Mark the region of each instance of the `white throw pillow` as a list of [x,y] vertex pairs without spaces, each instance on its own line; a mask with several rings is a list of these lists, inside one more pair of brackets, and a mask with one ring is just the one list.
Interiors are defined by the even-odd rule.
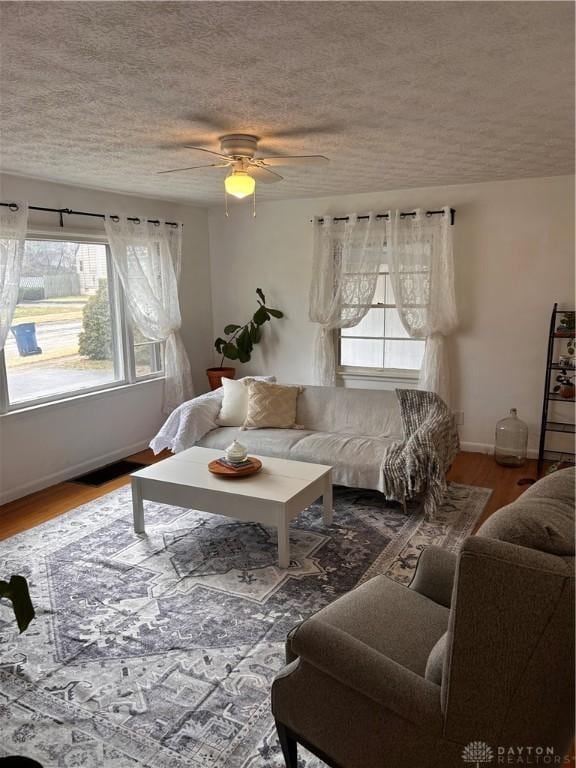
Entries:
[[238,427],[243,425],[246,419],[248,408],[248,388],[246,384],[255,379],[262,381],[272,382],[276,381],[275,377],[245,377],[238,380],[222,377],[223,397],[221,408],[218,418],[218,425],[224,427]]

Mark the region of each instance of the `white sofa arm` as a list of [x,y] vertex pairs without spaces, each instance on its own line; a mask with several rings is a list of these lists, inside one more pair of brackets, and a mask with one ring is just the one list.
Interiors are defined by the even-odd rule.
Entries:
[[176,453],[191,447],[210,431],[218,427],[217,418],[222,404],[223,390],[219,388],[184,403],[172,412],[156,436],[151,440],[150,445],[155,454],[164,449],[169,449]]

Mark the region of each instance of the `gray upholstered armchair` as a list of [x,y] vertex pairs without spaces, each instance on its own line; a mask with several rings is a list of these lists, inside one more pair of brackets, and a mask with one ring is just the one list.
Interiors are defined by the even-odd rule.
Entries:
[[275,679],[272,689],[272,707],[286,764],[295,768],[298,741],[331,765],[343,768],[463,768],[463,750],[474,741],[464,756],[471,765],[473,749],[479,750],[477,764],[488,763],[488,746],[497,765],[498,750],[524,750],[524,763],[528,746],[553,750],[558,760],[568,751],[572,737],[574,678],[574,470],[563,470],[536,483],[517,501],[494,514],[474,537],[467,538],[458,557],[434,546],[424,551],[409,589],[379,575],[301,623],[290,633],[287,643],[287,665]]

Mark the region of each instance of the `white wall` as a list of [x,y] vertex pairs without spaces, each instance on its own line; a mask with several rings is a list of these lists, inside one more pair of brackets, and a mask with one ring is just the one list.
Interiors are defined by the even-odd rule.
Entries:
[[493,444],[494,424],[514,406],[529,426],[532,451],[537,445],[542,400],[549,315],[555,301],[574,307],[574,177],[560,177],[464,185],[258,204],[256,219],[251,216],[251,205],[234,205],[228,220],[220,209],[210,210],[210,244],[214,330],[218,334],[226,323],[243,322],[254,308],[254,288],[262,287],[270,303],[286,312],[286,319],[265,326],[265,339],[249,364],[242,367],[243,373],[264,372],[276,374],[283,381],[311,383],[314,326],[308,321],[308,292],[310,282],[314,216],[396,208],[411,210],[415,207],[438,208],[448,204],[457,209],[454,232],[457,294],[460,317],[460,330],[449,342],[453,377],[454,409],[465,411],[461,437],[466,447],[481,450]]
[[[162,382],[156,381],[138,384],[106,393],[0,416],[0,502],[15,498],[127,455],[146,446],[162,422]],[[184,222],[182,269],[180,297],[183,322],[182,335],[190,358],[195,388],[198,393],[206,389],[204,369],[212,363],[212,325],[207,213],[204,209],[163,201],[56,184],[39,180],[4,175],[0,177],[0,197],[1,201],[24,200],[33,205],[70,208],[91,212],[105,212],[172,219]],[[65,216],[65,231],[103,232],[103,225],[100,219]],[[45,229],[58,228],[58,215],[30,212],[29,226]]]
[[[467,447],[491,446],[495,421],[515,405],[529,425],[532,450],[536,447],[542,397],[547,328],[553,301],[574,306],[573,177],[524,180],[258,204],[257,219],[252,218],[249,205],[234,205],[228,220],[220,209],[210,210],[208,232],[206,211],[190,206],[4,175],[0,180],[0,199],[25,199],[31,204],[172,218],[184,221],[183,269],[181,287],[182,333],[191,361],[196,392],[206,390],[204,368],[216,362],[212,349],[213,338],[227,323],[245,320],[254,309],[254,289],[261,286],[272,304],[284,310],[287,318],[266,326],[264,340],[243,372],[271,371],[286,381],[310,383],[314,326],[307,320],[314,216],[374,210],[451,205],[458,209],[454,231],[460,330],[450,341],[455,397],[454,408],[465,412],[462,438]],[[0,502],[17,497],[125,455],[145,446],[161,422],[161,382],[151,382],[101,395],[0,417]],[[101,227],[96,220],[69,217],[66,230]],[[44,227],[57,225],[56,215],[31,214],[31,224]]]

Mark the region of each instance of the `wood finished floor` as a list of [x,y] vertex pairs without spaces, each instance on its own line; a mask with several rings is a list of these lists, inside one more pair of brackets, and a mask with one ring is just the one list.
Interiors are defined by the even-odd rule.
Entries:
[[[125,485],[129,482],[128,476],[124,476],[98,487],[90,487],[70,482],[61,483],[4,505],[0,507],[0,539],[6,538],[19,532],[33,527]],[[461,452],[457,457],[447,477],[454,482],[490,488],[493,492],[479,521],[476,528],[495,511],[516,499],[529,485],[518,485],[518,481],[526,478],[537,479],[536,461],[530,459],[523,468],[508,468],[497,465],[492,457],[482,454]],[[148,464],[165,458],[170,454],[166,452],[155,457],[150,450],[146,450],[126,458]],[[573,754],[567,768],[576,768],[576,761]]]

